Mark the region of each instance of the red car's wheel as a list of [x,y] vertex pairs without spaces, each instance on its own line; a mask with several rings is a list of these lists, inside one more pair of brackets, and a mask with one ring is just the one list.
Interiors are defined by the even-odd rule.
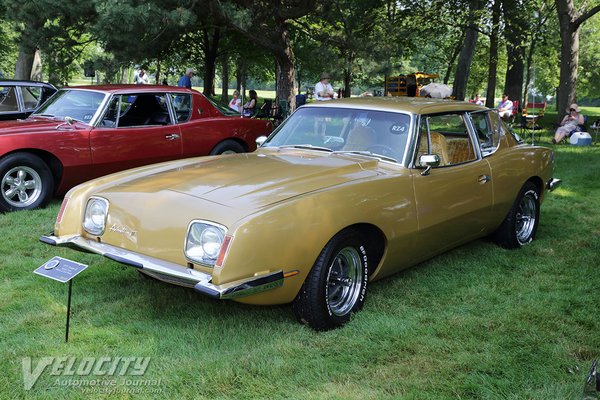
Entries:
[[54,185],[53,178],[49,168],[40,158],[34,155],[25,153],[14,153],[5,157],[0,160],[0,211],[10,211],[34,209],[46,205],[52,196]]

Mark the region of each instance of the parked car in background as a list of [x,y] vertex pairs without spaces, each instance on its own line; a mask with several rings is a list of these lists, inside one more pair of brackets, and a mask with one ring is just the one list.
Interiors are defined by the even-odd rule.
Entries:
[[273,131],[270,121],[240,118],[239,114],[227,112],[197,91],[169,86],[127,85],[108,85],[64,88],[60,90],[27,119],[0,122],[0,211],[31,209],[45,205],[54,194],[62,194],[75,185],[93,178],[142,165],[195,156],[252,151],[256,149],[255,138]]
[[366,97],[308,104],[298,109],[252,154],[182,160],[127,171],[77,186],[66,195],[52,234],[40,239],[52,245],[66,245],[103,255],[159,280],[189,287],[211,297],[255,304],[292,303],[298,320],[320,331],[341,326],[364,304],[370,282],[387,276],[474,239],[491,234],[500,245],[513,249],[528,244],[534,237],[539,223],[541,202],[560,182],[553,178],[554,154],[549,148],[524,144],[507,129],[495,110],[464,102],[394,97]]
[[6,80],[0,79],[0,121],[5,120],[23,119],[30,115],[30,114],[53,94],[58,90],[51,84],[42,82],[21,80]]

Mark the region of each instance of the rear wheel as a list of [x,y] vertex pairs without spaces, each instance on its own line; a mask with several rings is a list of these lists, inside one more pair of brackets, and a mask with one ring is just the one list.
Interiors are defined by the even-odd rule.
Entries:
[[245,152],[244,147],[239,143],[235,141],[231,140],[225,140],[214,147],[210,153],[210,155],[230,154],[237,153],[241,153]]
[[527,182],[522,188],[516,200],[502,224],[494,234],[494,239],[497,243],[506,248],[517,248],[529,243],[534,239],[538,227],[540,210],[539,189],[532,182]]
[[5,157],[0,160],[0,211],[10,211],[34,209],[46,205],[52,195],[54,188],[53,178],[49,168],[40,158],[32,154],[22,153],[14,153]]
[[328,330],[341,326],[350,320],[351,315],[361,309],[365,301],[368,279],[368,258],[366,244],[355,230],[347,230],[339,233],[330,240],[320,254],[293,304],[293,309],[299,321],[317,330]]

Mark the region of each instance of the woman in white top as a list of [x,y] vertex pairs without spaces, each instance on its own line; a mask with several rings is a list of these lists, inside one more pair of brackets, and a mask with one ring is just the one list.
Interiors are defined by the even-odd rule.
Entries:
[[567,113],[561,122],[555,133],[552,143],[554,144],[558,143],[564,139],[565,137],[570,136],[573,131],[579,131],[579,125],[584,124],[584,117],[580,114],[580,110],[577,104],[573,103],[567,110]]
[[229,103],[229,107],[237,112],[240,112],[241,103],[241,99],[239,97],[239,92],[238,90],[234,90],[232,99],[231,100]]

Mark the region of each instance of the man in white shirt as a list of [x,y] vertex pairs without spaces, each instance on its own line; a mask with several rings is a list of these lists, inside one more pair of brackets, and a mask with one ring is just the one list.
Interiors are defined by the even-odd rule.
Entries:
[[325,101],[333,99],[334,95],[334,91],[332,86],[329,82],[330,76],[328,73],[323,73],[321,76],[320,81],[316,83],[314,93],[316,101]]

